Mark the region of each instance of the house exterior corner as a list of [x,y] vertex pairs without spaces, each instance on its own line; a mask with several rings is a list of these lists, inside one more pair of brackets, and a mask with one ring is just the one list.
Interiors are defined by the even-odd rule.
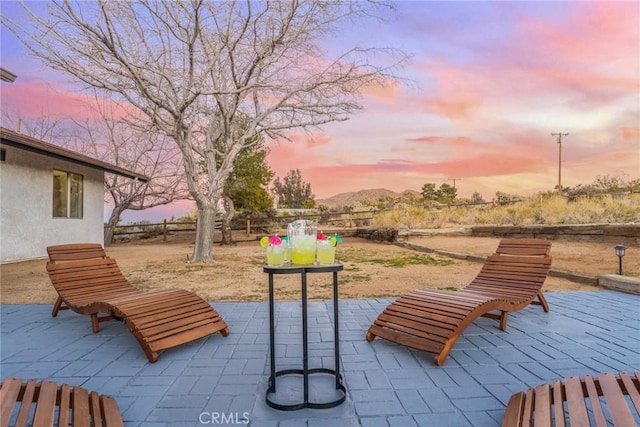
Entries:
[[[11,146],[2,145],[4,159],[0,164],[0,263],[14,262],[47,257],[46,247],[55,244],[87,242],[103,244],[104,210],[104,172],[99,170],[59,158],[52,157]],[[54,182],[54,176],[66,173],[72,174],[81,181],[81,208],[73,215],[62,215],[54,210],[54,192],[61,192]]]

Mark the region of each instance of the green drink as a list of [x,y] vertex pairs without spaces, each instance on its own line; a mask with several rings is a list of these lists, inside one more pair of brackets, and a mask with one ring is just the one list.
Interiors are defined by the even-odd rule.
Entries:
[[299,236],[291,241],[292,245],[291,252],[291,263],[298,265],[309,265],[315,263],[316,251],[316,235],[306,235],[304,236]]
[[270,266],[281,266],[284,262],[284,253],[285,253],[283,245],[277,245],[273,246],[271,245],[266,247],[267,257],[267,264]]
[[317,246],[317,260],[320,265],[332,265],[335,261],[335,257],[336,247],[331,245],[329,241],[325,240],[323,241],[318,241]]

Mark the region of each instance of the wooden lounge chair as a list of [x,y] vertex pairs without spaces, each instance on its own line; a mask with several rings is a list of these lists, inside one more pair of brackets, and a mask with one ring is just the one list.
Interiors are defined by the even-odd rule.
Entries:
[[[502,427],[536,427],[593,426],[602,427],[611,425],[623,427],[639,425],[640,415],[640,371],[633,374],[622,372],[618,375],[606,373],[598,374],[595,378],[590,375],[585,375],[584,379],[574,376],[555,381],[551,384],[544,384],[512,395],[505,411],[502,422]],[[631,409],[632,404],[635,410],[635,418]]]
[[128,282],[113,259],[108,257],[100,244],[72,244],[47,247],[50,260],[47,264],[47,270],[51,281],[59,295],[51,315],[56,318],[59,310],[70,309],[77,313],[91,316],[92,331],[98,333],[100,322],[115,319],[123,321],[134,336],[151,362],[157,361],[159,351],[186,343],[217,332],[226,337],[229,333],[228,326],[211,305],[195,294],[186,290],[176,289],[145,292],[137,289]]
[[531,303],[541,305],[546,313],[549,309],[541,289],[551,265],[551,258],[549,254],[551,242],[539,239],[504,239],[500,243],[496,253],[488,257],[477,277],[467,286],[459,291],[415,290],[404,295],[388,306],[373,323],[366,335],[367,341],[371,341],[377,336],[416,349],[437,354],[434,361],[439,367],[444,363],[456,341],[470,323],[481,316],[499,320],[501,329],[506,330],[508,312],[523,309]]
[[116,400],[112,397],[92,392],[80,387],[72,387],[66,384],[60,386],[56,383],[51,381],[43,381],[39,384],[34,380],[25,381],[14,378],[10,378],[3,381],[0,385],[0,427],[7,427],[11,421],[11,426],[22,427],[31,426],[35,427],[68,426],[90,426],[123,427],[123,421]]

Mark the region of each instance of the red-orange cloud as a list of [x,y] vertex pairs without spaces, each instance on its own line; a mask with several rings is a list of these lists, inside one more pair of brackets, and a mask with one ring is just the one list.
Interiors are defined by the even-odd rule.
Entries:
[[620,129],[623,142],[630,143],[640,143],[640,127],[623,127]]
[[366,96],[374,98],[378,100],[387,101],[391,101],[397,99],[398,93],[400,87],[398,83],[387,78],[383,85],[369,85],[362,88],[361,93]]
[[438,145],[442,144],[449,145],[462,145],[467,146],[471,141],[470,137],[463,136],[451,137],[433,136],[427,136],[425,137],[408,138],[404,141],[411,142],[416,142],[421,144],[432,145]]

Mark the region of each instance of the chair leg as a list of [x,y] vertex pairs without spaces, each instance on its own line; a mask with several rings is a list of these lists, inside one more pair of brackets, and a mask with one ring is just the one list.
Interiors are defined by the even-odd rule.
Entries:
[[52,313],[52,317],[56,317],[60,309],[63,302],[62,298],[59,295],[53,307]]
[[505,331],[507,327],[507,323],[508,313],[507,311],[502,311],[500,317],[500,329],[503,331]]
[[542,290],[540,290],[537,292],[537,296],[540,302],[540,303],[543,307],[544,312],[549,312],[549,306],[543,294]]
[[91,319],[92,329],[93,333],[98,333],[99,331],[99,324],[100,320],[97,313],[93,313],[92,315],[91,313]]

